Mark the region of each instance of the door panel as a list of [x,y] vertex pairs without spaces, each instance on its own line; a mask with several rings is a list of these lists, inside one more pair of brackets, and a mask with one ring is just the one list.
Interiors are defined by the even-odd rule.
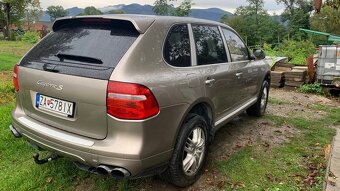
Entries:
[[237,73],[236,74],[240,84],[241,92],[237,100],[234,102],[240,104],[243,102],[253,97],[257,89],[258,79],[258,67],[256,67],[256,62],[250,60],[250,55],[248,49],[241,38],[235,32],[230,29],[225,28],[221,28],[224,35],[225,41],[227,45],[233,65],[235,65],[237,69]]
[[239,72],[243,72],[242,65],[234,63],[225,63],[223,64],[210,65],[201,69],[203,78],[205,78],[201,81],[205,82],[208,80],[214,80],[213,84],[205,84],[206,97],[210,98],[214,104],[215,110],[218,118],[222,116],[233,108],[237,105],[243,100],[245,95],[244,92],[244,85],[242,79],[242,75],[240,78],[235,75]]
[[242,85],[239,80],[237,80],[236,74],[239,69],[240,65],[236,65],[228,63],[227,53],[222,35],[218,27],[217,26],[203,25],[198,25],[192,24],[193,41],[195,45],[195,52],[197,56],[196,64],[202,75],[201,81],[205,88],[206,97],[207,97],[213,102],[214,106],[214,110],[218,117],[223,115],[225,111],[231,109],[235,104],[236,99],[242,92]]
[[246,72],[244,78],[245,82],[245,86],[248,97],[249,98],[253,97],[257,94],[260,87],[259,88],[260,81],[263,79],[260,79],[261,73],[260,64],[261,66],[261,61],[250,61],[245,68]]

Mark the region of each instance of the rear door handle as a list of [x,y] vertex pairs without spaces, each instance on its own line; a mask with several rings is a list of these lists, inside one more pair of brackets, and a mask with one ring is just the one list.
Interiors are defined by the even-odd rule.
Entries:
[[244,74],[241,72],[238,73],[236,73],[235,76],[239,78]]
[[213,79],[207,79],[205,82],[205,84],[210,86],[214,84],[213,83],[217,80]]

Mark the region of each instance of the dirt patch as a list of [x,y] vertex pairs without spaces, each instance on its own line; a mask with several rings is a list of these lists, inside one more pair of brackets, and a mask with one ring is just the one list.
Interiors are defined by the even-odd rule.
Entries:
[[[88,191],[93,190],[93,182],[89,179],[87,179],[81,182],[81,183],[76,186],[74,190],[77,191]],[[79,182],[79,180],[75,180],[78,182]]]
[[318,111],[308,107],[310,105],[304,106],[301,104],[295,104],[293,103],[288,105],[286,104],[272,104],[268,105],[267,112],[273,115],[274,115],[282,117],[290,117],[308,119],[321,119],[326,116],[327,113],[323,111]]
[[273,147],[278,145],[286,141],[293,136],[299,135],[300,131],[297,129],[289,126],[283,125],[285,126],[276,127],[271,121],[263,119],[252,118],[245,114],[242,114],[220,129],[216,134],[215,140],[213,144],[210,149],[211,155],[216,159],[222,160],[227,158],[233,153],[238,150],[247,145],[251,146],[255,143],[261,142],[267,147]]
[[12,80],[13,76],[13,73],[11,72],[9,72],[5,71],[7,72],[0,72],[0,76],[1,82],[9,81]]
[[12,102],[13,100],[14,102],[14,89],[12,80],[13,76],[13,73],[11,72],[0,72],[0,105]]
[[313,104],[319,104],[331,106],[340,106],[340,102],[335,101],[331,99],[321,96],[318,95],[308,94],[299,93],[294,91],[281,89],[276,89],[272,88],[270,92],[270,96],[275,98],[281,100],[293,103],[294,104],[306,106]]

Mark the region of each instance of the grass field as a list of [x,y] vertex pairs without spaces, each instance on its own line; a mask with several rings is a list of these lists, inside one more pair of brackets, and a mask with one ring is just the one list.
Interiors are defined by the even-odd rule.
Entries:
[[16,42],[10,41],[0,41],[0,71],[9,71],[13,69],[14,64],[16,64],[20,59],[32,46],[32,44],[27,43],[19,41],[14,41]]
[[[313,111],[326,113],[321,119],[304,119],[292,117],[285,117],[269,114],[263,119],[273,124],[275,129],[285,125],[299,129],[302,133],[294,137],[289,138],[289,141],[269,149],[260,142],[256,142],[239,150],[224,160],[216,160],[212,157],[217,169],[223,176],[223,184],[214,190],[224,189],[229,190],[271,190],[275,191],[286,190],[322,190],[322,181],[325,174],[326,161],[323,157],[323,148],[330,143],[335,131],[328,126],[340,125],[340,109],[338,108],[315,104],[310,106]],[[118,181],[108,177],[93,175],[78,169],[67,159],[62,158],[44,165],[37,165],[33,162],[32,155],[34,151],[32,147],[22,139],[15,139],[10,132],[8,127],[11,123],[10,115],[14,105],[14,89],[12,85],[12,68],[32,45],[20,42],[8,42],[0,41],[0,165],[0,190],[138,190],[153,179],[146,179],[134,181]],[[290,107],[290,102],[271,97],[270,104]],[[313,183],[306,180],[313,171]]]

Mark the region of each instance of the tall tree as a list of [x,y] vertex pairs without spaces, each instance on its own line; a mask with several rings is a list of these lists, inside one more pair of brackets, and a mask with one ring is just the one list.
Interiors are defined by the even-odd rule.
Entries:
[[288,23],[287,27],[288,29],[288,33],[292,36],[297,35],[299,28],[304,28],[309,29],[310,27],[309,22],[311,11],[313,11],[313,2],[310,0],[276,0],[278,4],[279,3],[283,4],[285,7],[285,9],[281,16],[282,16],[282,21]]
[[187,16],[189,15],[191,11],[191,7],[193,4],[192,0],[184,0],[181,4],[172,11],[172,15],[175,16]]
[[170,11],[173,7],[172,6],[168,4],[168,0],[156,0],[154,4],[153,11],[158,15],[169,15]]
[[263,0],[248,0],[249,5],[238,7],[236,10],[234,16],[231,17],[225,16],[221,18],[221,22],[225,23],[229,25],[235,29],[245,39],[247,44],[251,46],[257,45],[261,45],[266,42],[267,43],[275,43],[279,41],[279,36],[283,34],[284,29],[283,25],[277,21],[276,21],[268,14],[266,10],[264,10],[264,5]]
[[4,9],[4,5],[0,0],[0,31],[1,33],[4,28],[5,26],[5,18]]
[[163,15],[182,16],[187,16],[190,14],[192,5],[193,5],[193,0],[183,0],[179,6],[177,7],[174,6],[173,2],[178,1],[176,0],[156,0],[154,4],[154,6],[153,11],[158,15]]
[[57,18],[64,17],[68,15],[68,11],[66,10],[61,6],[49,6],[47,9],[47,13],[50,17],[50,20],[53,21],[57,19]]
[[326,5],[324,6],[323,6],[319,13],[315,13],[312,17],[310,22],[311,26],[312,29],[324,32],[331,33],[336,35],[340,35],[340,7],[335,7],[331,5]]
[[83,13],[79,14],[80,15],[102,15],[103,13],[99,10],[94,7],[95,6],[89,6],[91,7],[87,7],[85,8]]
[[30,0],[27,5],[26,8],[26,13],[25,17],[26,23],[27,21],[28,30],[32,30],[32,25],[37,22],[39,22],[40,18],[41,17],[43,13],[42,9],[40,5],[40,1],[38,0]]
[[40,3],[36,3],[40,1],[28,0],[0,0],[0,1],[3,5],[3,10],[5,17],[6,26],[5,27],[5,37],[8,38],[11,36],[10,33],[11,32],[10,29],[11,24],[13,24],[20,25],[20,24],[22,20],[25,16],[27,12],[26,13],[26,8],[30,5],[34,5],[32,6],[39,5],[40,7]]

